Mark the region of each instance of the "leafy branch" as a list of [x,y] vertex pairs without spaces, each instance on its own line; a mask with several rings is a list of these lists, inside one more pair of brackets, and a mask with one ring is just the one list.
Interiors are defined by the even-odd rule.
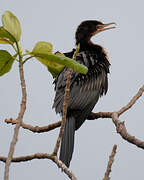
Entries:
[[[60,54],[53,54],[52,52],[53,48],[51,43],[47,42],[41,41],[37,43],[36,44],[33,49],[32,52],[27,50],[26,49],[26,53],[21,53],[23,52],[22,48],[20,44],[21,32],[21,26],[19,21],[16,16],[11,13],[10,11],[6,11],[2,16],[2,22],[3,26],[0,27],[0,44],[6,44],[11,45],[14,50],[19,57],[22,57],[18,60],[19,62],[21,58],[22,64],[23,64],[27,62],[30,59],[34,57],[48,68],[49,71],[52,75],[54,77],[58,76],[58,75],[62,70],[65,66],[73,69],[81,73],[86,74],[88,70],[86,66],[82,65],[70,58],[65,57],[64,54],[58,53]],[[16,59],[16,56],[11,54],[5,50],[0,50],[0,76],[1,76],[7,73],[11,70],[13,64]],[[24,59],[26,55],[30,56],[28,57]]]
[[[57,55],[56,54],[52,54],[52,44],[47,42],[38,42],[34,47],[32,51],[33,52],[27,51],[24,55],[22,48],[20,44],[21,32],[21,26],[19,21],[16,16],[9,11],[6,11],[2,16],[2,25],[4,25],[0,27],[0,44],[6,44],[11,45],[14,50],[17,54],[11,55],[8,51],[4,50],[0,50],[0,76],[2,76],[10,71],[14,62],[18,61],[19,65],[19,74],[20,78],[22,95],[20,107],[20,112],[19,110],[18,116],[16,120],[16,125],[14,129],[14,132],[12,140],[10,146],[8,156],[6,159],[4,176],[4,180],[8,180],[9,178],[9,170],[11,162],[12,161],[16,143],[17,143],[20,126],[21,126],[26,108],[27,98],[26,86],[25,82],[24,73],[23,67],[26,62],[33,57],[34,57],[41,62],[46,66],[53,77],[56,77],[62,70],[65,66],[68,67],[72,68],[77,71],[81,73],[86,74],[88,70],[85,66],[78,63],[72,59],[68,58],[61,54]],[[61,163],[58,161],[57,156],[55,156],[51,155],[49,158],[55,162],[56,162],[59,167]],[[68,168],[63,167],[64,171],[69,172]],[[24,58],[27,54],[29,57]],[[66,166],[63,164],[62,162],[62,166]],[[18,60],[15,58],[17,58],[18,55]]]
[[24,73],[23,69],[22,58],[20,48],[18,44],[17,43],[17,47],[19,56],[19,72],[21,84],[22,94],[21,104],[20,107],[20,111],[17,118],[17,122],[15,127],[13,137],[11,142],[9,151],[5,166],[5,168],[4,179],[7,180],[9,179],[9,169],[14,152],[16,143],[18,139],[19,130],[22,122],[23,118],[26,108],[27,93],[26,92],[26,86],[24,78]]

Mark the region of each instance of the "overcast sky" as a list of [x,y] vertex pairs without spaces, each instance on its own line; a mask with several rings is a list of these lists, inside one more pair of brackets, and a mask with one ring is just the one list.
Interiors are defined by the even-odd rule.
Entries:
[[[144,4],[142,0],[133,1],[129,0],[114,1],[114,0],[103,1],[81,0],[62,0],[58,1],[40,0],[23,1],[17,0],[1,0],[0,7],[0,16],[8,9],[15,14],[20,20],[22,28],[22,35],[21,44],[24,50],[26,49],[31,50],[37,41],[48,41],[52,43],[55,51],[67,52],[74,48],[75,44],[74,35],[76,28],[82,20],[93,19],[99,20],[105,23],[117,22],[117,29],[104,32],[93,38],[93,42],[97,43],[105,47],[108,52],[111,64],[111,73],[109,76],[109,90],[106,96],[101,98],[93,111],[114,111],[125,105],[144,83],[144,62],[143,51],[144,38],[143,34],[144,30],[144,23],[143,19],[144,15]],[[104,175],[109,155],[114,144],[118,146],[116,157],[112,168],[111,179],[114,180],[128,179],[133,180],[140,179],[144,179],[143,167],[144,163],[144,151],[125,141],[117,134],[114,126],[110,119],[100,119],[98,120],[85,122],[81,128],[76,133],[74,153],[70,168],[79,180],[84,180],[88,179],[95,180],[101,180]],[[33,125],[43,126],[60,120],[60,116],[56,115],[52,107],[54,96],[54,92],[52,83],[53,79],[45,67],[34,59],[24,65],[25,76],[28,94],[28,101],[26,113],[24,117],[24,122]],[[4,76],[0,77],[0,134],[1,140],[0,151],[0,155],[7,156],[13,133],[13,126],[4,123],[4,118],[16,118],[19,108],[21,93],[18,69],[18,63],[15,63],[11,72]],[[56,165],[49,160],[35,160],[23,163],[13,163],[10,168],[10,180],[22,180],[29,179],[33,180],[58,179],[60,180],[67,179],[67,176],[58,169]],[[14,156],[18,156],[32,154],[38,152],[43,152],[52,153],[59,129],[47,133],[39,134],[35,134],[21,128]],[[129,132],[144,141],[144,120],[143,116],[144,98],[142,97],[133,108],[119,118],[124,121]],[[0,179],[3,179],[4,168],[4,164],[0,161]]]

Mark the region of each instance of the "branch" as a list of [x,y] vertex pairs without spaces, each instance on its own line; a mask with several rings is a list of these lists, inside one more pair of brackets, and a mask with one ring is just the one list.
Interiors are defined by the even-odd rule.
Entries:
[[[64,97],[63,108],[62,121],[60,130],[57,140],[53,153],[55,155],[57,155],[58,150],[60,145],[61,139],[64,131],[66,120],[67,112],[68,100],[70,88],[70,83],[71,77],[73,70],[71,69],[69,69],[69,72],[68,72],[66,84]],[[76,57],[76,56],[79,51],[80,46],[78,45],[75,52],[74,53],[73,58],[75,61]]]
[[[144,84],[138,91],[135,96],[131,99],[129,103],[121,108],[121,109],[115,112],[102,112],[94,113],[92,112],[87,119],[90,120],[94,120],[100,118],[112,118],[114,124],[115,124],[117,132],[118,133],[122,136],[122,138],[135,145],[143,149],[144,149],[144,142],[136,138],[128,133],[125,126],[124,122],[120,122],[118,119],[119,116],[131,108],[142,95],[144,91]],[[60,126],[61,125],[61,121],[56,122],[58,123],[54,123],[47,126],[41,127],[37,127],[39,126],[34,127],[30,125],[22,123],[23,124],[21,124],[23,128],[31,130],[31,131],[40,133],[42,132],[46,132],[50,130],[52,130]],[[10,119],[6,119],[5,122],[15,124],[16,122],[16,120]]]
[[[129,103],[121,108],[120,110],[116,111],[118,113],[118,117],[119,116],[131,108],[142,95],[144,92],[144,84],[138,91],[135,96],[131,99]],[[94,113],[92,112],[88,118],[88,120],[94,120],[101,117],[102,118],[112,118],[112,113],[114,112],[104,112]]]
[[[62,171],[64,171],[67,176],[72,180],[77,180],[77,179],[70,169],[66,167],[64,163],[57,158],[57,156],[52,155],[54,154],[40,153],[36,153],[36,154],[24,156],[17,157],[13,157],[11,161],[11,162],[15,162],[16,163],[30,161],[36,159],[49,159],[56,163],[58,167],[62,169]],[[0,157],[0,161],[1,161],[5,163],[7,159],[7,157],[1,156]]]
[[126,111],[131,108],[142,95],[144,92],[144,84],[138,91],[136,94],[130,101],[127,105],[123,107],[118,111],[117,110],[118,116],[119,116]]
[[[19,163],[19,162],[23,162],[30,161],[34,159],[50,159],[51,157],[51,155],[46,153],[36,153],[32,155],[30,155],[17,157],[13,157],[12,160],[12,162]],[[0,156],[0,160],[5,163],[7,158],[8,157]]]
[[96,113],[90,112],[92,113],[88,116],[87,120],[94,120],[100,118],[111,118],[112,116],[112,112],[100,112]]
[[[50,131],[61,126],[61,122],[63,121],[58,121],[58,122],[50,124],[46,126],[38,127],[40,126],[33,126],[29,124],[26,124],[22,122],[21,124],[21,128],[22,126],[23,128],[31,131],[35,133],[41,133]],[[88,118],[88,120],[94,120],[100,118],[111,118],[112,112],[99,112],[97,113],[91,113],[91,114]],[[5,121],[7,124],[12,123],[10,124],[15,125],[17,122],[17,120],[11,118],[9,119],[5,119]]]
[[117,133],[119,133],[120,134],[122,138],[131,143],[135,145],[140,148],[144,149],[144,141],[142,141],[136,138],[128,133],[126,128],[124,122],[119,121],[118,118],[119,116],[131,108],[142,95],[144,91],[144,84],[138,91],[134,97],[132,98],[128,104],[124,106],[119,110],[115,112],[106,112],[104,113],[100,112],[99,114],[95,113],[91,113],[91,114],[88,118],[90,119],[88,120],[93,120],[98,118],[99,116],[99,115],[103,118],[112,118],[112,120],[116,127]]
[[17,143],[19,130],[21,125],[22,121],[26,108],[26,96],[27,98],[26,90],[26,86],[24,78],[24,73],[22,63],[22,59],[20,49],[20,47],[18,43],[17,45],[19,57],[19,72],[21,84],[22,92],[22,98],[20,107],[20,111],[17,118],[17,122],[14,130],[14,134],[11,142],[9,151],[8,156],[6,160],[4,176],[4,180],[8,180],[9,178],[9,170],[11,162],[14,152],[16,143]]
[[114,112],[112,116],[113,123],[115,124],[117,132],[118,133],[120,134],[122,138],[131,143],[135,145],[140,148],[144,149],[144,141],[142,141],[136,138],[128,133],[126,128],[124,122],[119,121],[118,118],[118,113],[116,112]]
[[[40,126],[34,126],[27,124],[26,124],[22,122],[21,125],[23,128],[31,131],[35,133],[41,133],[50,131],[55,129],[56,128],[60,127],[61,125],[61,121],[58,121],[58,122],[51,124],[50,124],[46,126],[38,127]],[[5,122],[9,124],[10,123],[13,125],[17,123],[17,120],[15,120],[11,118],[9,119],[5,119]]]
[[112,165],[114,161],[114,158],[116,153],[117,145],[114,145],[110,156],[109,155],[109,159],[107,167],[104,178],[103,180],[110,180],[110,176]]
[[67,110],[67,106],[69,94],[70,86],[71,75],[73,70],[71,68],[68,73],[66,84],[65,90],[64,101],[63,106],[63,110],[62,121],[60,130],[57,140],[53,153],[53,154],[57,155],[58,150],[60,145],[62,135],[63,135],[65,125],[66,121]]
[[70,179],[73,180],[77,180],[77,179],[70,169],[60,160],[56,157],[58,156],[54,156],[53,160],[57,165],[58,167],[62,169],[63,172],[64,170],[65,174],[67,174]]

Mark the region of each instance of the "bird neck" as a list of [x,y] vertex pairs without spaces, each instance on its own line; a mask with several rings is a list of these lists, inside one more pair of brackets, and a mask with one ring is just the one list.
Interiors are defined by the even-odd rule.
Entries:
[[97,51],[98,49],[98,51],[102,50],[102,47],[96,44],[92,43],[93,42],[89,39],[90,40],[84,40],[80,42],[80,50],[85,51],[86,50],[93,51]]
[[102,63],[101,62],[105,63],[108,68],[110,65],[109,58],[107,53],[105,49],[101,46],[97,44],[92,43],[91,41],[86,41],[88,42],[84,42],[80,43],[80,51],[88,51],[92,53],[97,54],[98,58],[98,62]]

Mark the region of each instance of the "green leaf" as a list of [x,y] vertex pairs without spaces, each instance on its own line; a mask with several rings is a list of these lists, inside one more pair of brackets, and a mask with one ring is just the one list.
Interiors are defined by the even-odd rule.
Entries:
[[0,39],[0,44],[9,44],[13,45],[13,42],[9,40],[1,38]]
[[[77,71],[78,72],[83,73],[81,74],[86,74],[88,70],[88,68],[82,64],[80,64],[76,61],[67,57],[63,56],[57,56],[52,54],[40,53],[36,53],[32,52],[31,54],[35,56],[39,61],[48,67],[53,68],[54,64],[55,65],[54,63],[59,63],[57,64],[62,65],[73,69]],[[58,75],[60,71],[58,69],[58,73],[55,74]],[[55,70],[54,68],[53,70]]]
[[40,41],[42,42],[38,42],[33,49],[33,51],[31,53],[27,51],[27,52],[33,56],[35,56],[37,60],[38,60],[47,67],[50,73],[55,77],[62,71],[65,66],[73,69],[81,73],[86,74],[88,70],[84,65],[80,64],[74,60],[66,57],[65,58],[64,54],[59,53],[53,54],[52,53],[52,44],[48,42],[46,42]]
[[8,40],[12,42],[13,43],[16,41],[14,37],[7,31],[2,27],[0,27],[0,38]]
[[10,11],[6,11],[2,16],[2,21],[4,29],[8,31],[16,40],[18,42],[20,40],[21,34],[21,28],[20,23],[16,16],[12,13]]
[[[46,65],[49,71],[52,75],[54,77],[56,77],[59,73],[60,72],[63,70],[64,66],[64,65],[54,62],[52,63],[49,61],[39,57],[37,57],[38,60],[45,65]],[[39,42],[35,45],[35,46],[33,50],[33,53],[41,53],[52,54],[52,44],[48,42],[41,41]],[[54,54],[58,56],[58,55],[60,56],[64,54],[56,53],[58,54]]]
[[6,50],[0,50],[0,76],[4,75],[4,74],[9,72],[10,71],[15,58],[10,55]]
[[52,53],[52,48],[53,48],[51,43],[43,41],[39,41],[41,42],[36,43],[35,47],[34,47],[32,52],[35,53]]
[[[52,75],[55,79],[59,73],[64,69],[65,65],[54,62],[53,63],[49,62],[48,69],[48,70]],[[65,55],[59,52],[57,52],[53,55],[58,56],[63,56]]]

